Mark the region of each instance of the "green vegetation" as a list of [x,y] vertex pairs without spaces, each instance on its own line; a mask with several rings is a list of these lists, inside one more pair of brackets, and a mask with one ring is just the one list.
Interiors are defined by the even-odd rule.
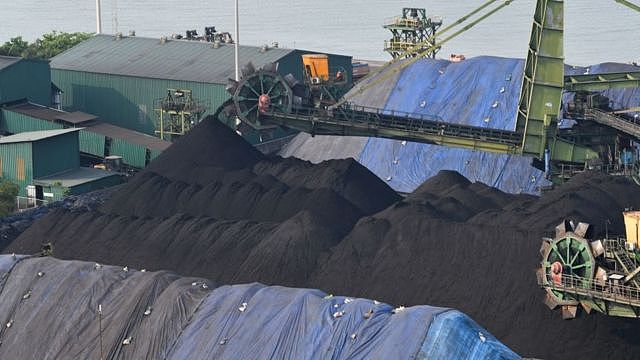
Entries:
[[85,40],[93,36],[93,34],[80,32],[70,33],[53,31],[43,35],[38,39],[31,43],[24,40],[19,36],[11,39],[0,46],[0,55],[11,56],[17,56],[25,58],[48,59],[55,56]]
[[0,178],[0,217],[5,216],[15,211],[16,196],[17,196],[19,191],[19,187],[11,182]]

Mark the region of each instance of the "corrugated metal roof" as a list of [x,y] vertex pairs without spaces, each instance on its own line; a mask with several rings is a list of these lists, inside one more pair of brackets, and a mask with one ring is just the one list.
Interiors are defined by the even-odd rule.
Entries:
[[[119,39],[111,35],[97,35],[51,59],[51,68],[57,69],[128,76],[222,84],[226,84],[228,78],[234,75],[234,46],[222,44],[216,50],[211,43],[169,39],[163,45],[159,39],[139,37],[123,37]],[[262,53],[260,47],[240,46],[239,53],[240,60],[243,64],[251,62],[258,67],[270,62],[275,62],[294,51],[290,49],[272,48]]]
[[81,112],[75,112],[71,113],[31,103],[21,103],[16,105],[5,108],[5,110],[23,114],[28,116],[53,122],[57,120],[62,120],[71,123],[77,122],[81,123],[91,121],[90,123],[82,125],[85,130],[113,138],[119,138],[145,147],[151,150],[163,151],[171,145],[171,142],[138,132],[99,121],[93,121],[98,118],[93,115]]
[[117,173],[110,172],[98,169],[84,167],[80,167],[60,173],[41,178],[34,179],[35,184],[47,185],[51,186],[59,184],[63,187],[68,188],[95,181],[107,177],[117,175]]
[[66,114],[66,112],[59,110],[40,105],[26,102],[4,108],[6,110],[30,116],[34,118],[46,120],[50,121],[54,121],[62,115]]
[[152,136],[102,122],[101,122],[84,129],[86,130],[112,138],[117,138],[125,140],[131,143],[141,145],[151,150],[157,150],[162,151],[168,148],[171,144],[171,142]]
[[55,120],[61,120],[75,125],[84,123],[98,119],[95,115],[90,114],[79,111],[68,113],[64,113],[58,116]]
[[64,129],[48,130],[25,132],[0,138],[0,144],[4,144],[24,142],[30,142],[42,140],[48,138],[53,137],[75,131],[78,131],[82,128],[71,128],[69,129]]
[[0,56],[0,71],[16,63],[21,60],[21,59],[22,58],[18,57]]

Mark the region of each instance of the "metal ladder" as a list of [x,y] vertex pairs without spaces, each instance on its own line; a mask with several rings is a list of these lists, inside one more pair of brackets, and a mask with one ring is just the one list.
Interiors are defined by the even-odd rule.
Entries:
[[640,289],[640,283],[633,278],[640,272],[640,267],[637,267],[633,261],[629,256],[625,248],[617,241],[610,241],[607,245],[612,247],[611,251],[618,264],[622,267],[622,269],[626,275],[625,280],[628,281],[637,288]]

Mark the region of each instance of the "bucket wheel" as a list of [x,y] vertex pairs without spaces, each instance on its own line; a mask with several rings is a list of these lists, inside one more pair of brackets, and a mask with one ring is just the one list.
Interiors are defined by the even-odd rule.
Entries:
[[268,64],[257,71],[250,62],[242,70],[242,79],[238,82],[230,80],[226,90],[232,94],[235,114],[239,120],[257,130],[261,130],[274,128],[276,126],[265,123],[264,113],[271,111],[285,112],[287,113],[291,112],[293,101],[293,91],[285,79],[277,73],[275,64]]
[[575,316],[575,308],[579,301],[570,291],[560,291],[565,286],[588,287],[595,274],[597,266],[589,241],[584,238],[589,225],[581,222],[576,228],[565,222],[556,227],[556,235],[554,239],[545,239],[541,249],[542,259],[540,273],[541,281],[547,290],[547,305],[552,308],[563,304],[563,311],[568,306],[573,307],[573,316]]

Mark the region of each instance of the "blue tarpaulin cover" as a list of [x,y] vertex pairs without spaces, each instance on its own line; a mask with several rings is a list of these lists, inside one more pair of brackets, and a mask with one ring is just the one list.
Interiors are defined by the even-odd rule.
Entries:
[[516,359],[520,358],[467,316],[455,310],[428,306],[397,308],[371,300],[328,295],[318,290],[266,286],[258,283],[218,287],[203,279],[181,277],[169,272],[146,272],[79,261],[63,261],[52,258],[0,256],[0,359],[322,359]]
[[[455,63],[445,60],[422,59],[405,68],[397,79],[380,85],[374,92],[356,97],[355,103],[366,101],[364,105],[393,110],[436,116],[447,122],[502,129],[514,130],[518,103],[522,82],[524,61],[520,59],[481,56]],[[352,148],[337,157],[352,156],[398,191],[411,192],[427,179],[435,175],[441,170],[455,170],[471,180],[481,182],[511,193],[537,193],[539,187],[549,184],[542,171],[531,167],[531,158],[444,147],[432,145],[375,138],[369,138],[359,152]],[[305,158],[305,154],[323,154],[314,148],[323,148],[322,144],[327,141],[335,142],[335,137],[318,137],[306,139],[305,143],[295,142],[295,149],[284,149],[281,155]],[[617,109],[640,106],[640,89],[615,89],[603,92],[610,98]],[[590,73],[597,73],[640,70],[636,65],[606,63],[588,67]],[[567,66],[567,73],[585,74],[587,68]],[[565,94],[565,102],[573,95]],[[309,160],[320,161],[315,156]]]
[[[483,56],[456,63],[445,60],[432,60],[418,61],[405,69],[386,102],[385,109],[407,111],[413,113],[437,116],[446,122],[509,130],[514,130],[519,93],[522,82],[523,60]],[[530,158],[453,148],[445,148],[441,146],[371,138],[361,153],[359,161],[390,184],[395,189],[402,192],[411,192],[427,179],[435,175],[441,170],[455,170],[472,181],[479,181],[507,192],[535,192],[538,187],[547,183],[542,172],[532,167]]]

